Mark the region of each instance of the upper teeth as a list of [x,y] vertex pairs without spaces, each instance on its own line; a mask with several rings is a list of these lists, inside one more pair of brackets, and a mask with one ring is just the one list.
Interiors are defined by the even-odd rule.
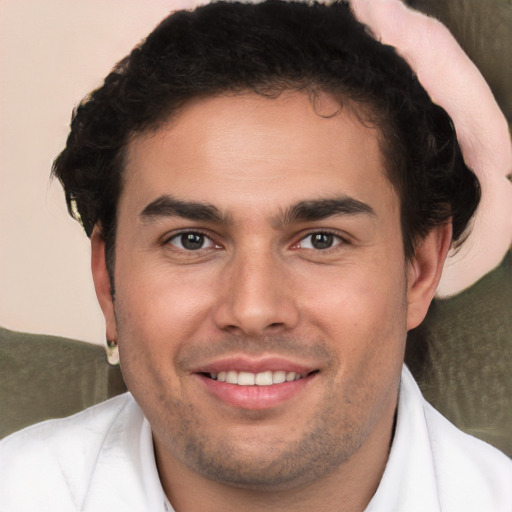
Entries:
[[265,386],[298,380],[302,377],[301,374],[295,372],[277,371],[267,371],[255,374],[255,373],[240,371],[222,371],[218,373],[210,373],[211,378],[223,382],[245,386],[251,386],[255,385],[260,386]]

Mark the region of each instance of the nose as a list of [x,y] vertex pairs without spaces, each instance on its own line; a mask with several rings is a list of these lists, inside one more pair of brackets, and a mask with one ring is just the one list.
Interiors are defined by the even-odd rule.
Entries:
[[261,251],[246,251],[233,257],[222,273],[221,278],[221,296],[215,310],[214,319],[216,326],[221,329],[236,335],[259,336],[288,331],[296,326],[299,320],[299,310],[294,296],[291,280],[284,268],[286,264],[269,251],[265,253]]

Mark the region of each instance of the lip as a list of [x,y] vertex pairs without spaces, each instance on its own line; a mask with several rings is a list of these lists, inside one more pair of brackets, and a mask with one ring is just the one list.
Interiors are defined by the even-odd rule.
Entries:
[[275,357],[270,357],[257,359],[253,359],[241,356],[235,356],[211,362],[194,369],[192,373],[218,373],[222,371],[228,371],[233,370],[254,373],[259,373],[265,371],[277,371],[282,370],[288,372],[293,372],[302,374],[306,374],[310,373],[318,368],[294,362],[283,358]]
[[[318,373],[315,368],[280,358],[269,358],[254,360],[243,357],[233,357],[209,363],[195,370],[193,374],[212,396],[231,407],[248,410],[261,410],[274,408],[294,399],[306,389],[315,379]],[[264,371],[282,371],[299,373],[306,376],[298,380],[265,386],[243,386],[211,379],[206,374],[211,373],[216,373],[230,370],[243,371],[257,374]]]

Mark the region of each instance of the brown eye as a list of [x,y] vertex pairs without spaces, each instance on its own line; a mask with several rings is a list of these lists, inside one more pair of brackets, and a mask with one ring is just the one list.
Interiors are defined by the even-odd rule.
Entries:
[[184,232],[186,233],[181,233],[174,236],[169,240],[170,244],[182,250],[191,251],[196,251],[202,249],[216,247],[212,240],[205,235],[201,233],[197,232]]
[[324,250],[329,249],[343,242],[343,240],[338,236],[328,232],[316,232],[308,235],[301,240],[298,247],[305,249]]
[[334,239],[334,237],[332,234],[324,233],[317,233],[311,236],[311,242],[312,246],[316,249],[326,249],[332,247]]

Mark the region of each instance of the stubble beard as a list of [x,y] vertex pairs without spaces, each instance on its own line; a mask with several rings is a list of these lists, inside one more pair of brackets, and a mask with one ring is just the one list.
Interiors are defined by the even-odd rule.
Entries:
[[[146,376],[145,390],[140,388],[140,381],[135,373],[127,372],[127,385],[141,406],[152,427],[158,466],[160,460],[165,459],[209,480],[237,488],[258,491],[286,491],[310,485],[334,471],[346,462],[358,451],[370,434],[376,421],[375,410],[371,403],[375,389],[345,389],[338,395],[334,390],[335,371],[340,365],[336,355],[321,342],[312,346],[302,344],[303,350],[316,355],[317,359],[330,362],[324,369],[326,381],[323,388],[323,396],[318,397],[315,410],[304,410],[309,419],[296,428],[302,428],[301,435],[292,441],[285,426],[278,436],[265,436],[265,412],[246,411],[245,421],[253,427],[260,413],[262,429],[254,428],[255,436],[244,435],[242,440],[236,438],[232,432],[224,432],[209,425],[200,408],[174,393],[169,392],[169,383],[163,381],[163,374],[138,367],[138,375]],[[294,351],[301,343],[297,340],[287,340],[279,339],[267,343],[261,340],[254,344],[254,351],[261,351],[263,346],[273,344],[285,353],[287,345]],[[209,349],[202,346],[189,350],[180,363],[186,368],[185,361],[196,359],[198,351],[203,353]],[[213,345],[213,350],[230,351],[240,342],[232,341]],[[252,343],[244,340],[244,352],[251,352]],[[162,390],[157,396],[144,393],[152,389]],[[147,375],[152,375],[153,383],[147,383]]]
[[285,431],[282,438],[269,440],[265,435],[256,436],[252,439],[240,441],[227,435],[213,440],[209,434],[207,425],[199,419],[199,412],[174,399],[166,408],[173,413],[166,424],[154,425],[154,432],[158,437],[160,446],[173,458],[193,472],[207,479],[242,489],[262,491],[285,491],[311,484],[333,471],[348,460],[360,447],[369,434],[359,426],[357,421],[338,420],[331,409],[324,410],[320,415],[313,415],[300,438],[294,441],[287,440]]

